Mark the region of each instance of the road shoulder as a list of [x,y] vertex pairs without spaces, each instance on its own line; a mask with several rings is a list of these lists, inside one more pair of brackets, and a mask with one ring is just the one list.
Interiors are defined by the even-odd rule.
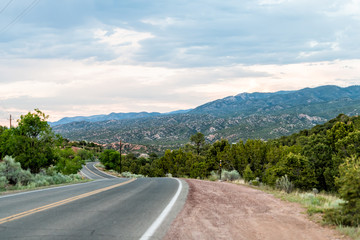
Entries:
[[309,220],[305,214],[303,214],[304,210],[298,204],[286,202],[276,198],[272,195],[249,187],[223,182],[215,182],[187,179],[189,187],[188,197],[183,209],[174,221],[164,239],[211,239],[264,240],[281,240],[322,239],[349,239],[332,229],[320,225]]
[[175,204],[163,222],[157,230],[151,239],[163,239],[169,229],[170,229],[171,225],[184,207],[188,196],[189,191],[189,187],[187,182],[183,179],[179,179],[182,183],[182,189],[178,198]]

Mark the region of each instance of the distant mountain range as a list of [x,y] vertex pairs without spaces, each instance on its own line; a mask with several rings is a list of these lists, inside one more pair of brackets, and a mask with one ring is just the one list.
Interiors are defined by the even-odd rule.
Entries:
[[90,122],[98,122],[112,120],[134,119],[141,118],[151,117],[165,115],[190,112],[191,108],[190,110],[180,110],[172,112],[167,113],[151,112],[152,113],[145,112],[141,112],[119,113],[111,113],[107,115],[82,116],[72,117],[66,117],[56,122],[50,122],[50,124],[53,128],[53,126],[61,125],[74,122],[79,122],[83,121]]
[[353,86],[345,88],[334,86],[323,86],[315,88],[307,88],[296,91],[283,91],[271,93],[243,93],[210,102],[191,110],[187,110],[165,114],[155,113],[116,113],[86,117],[66,118],[52,124],[54,131],[72,140],[87,140],[105,144],[117,141],[121,138],[124,142],[156,146],[160,149],[167,148],[176,148],[187,142],[191,135],[197,132],[202,132],[206,137],[207,141],[211,142],[223,138],[227,139],[232,142],[254,138],[265,140],[291,134],[303,129],[310,128],[315,125],[323,123],[341,113],[351,116],[360,114],[360,86]]

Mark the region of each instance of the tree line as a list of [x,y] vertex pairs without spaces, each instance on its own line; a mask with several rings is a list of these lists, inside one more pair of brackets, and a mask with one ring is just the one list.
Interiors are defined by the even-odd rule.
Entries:
[[127,156],[123,158],[114,150],[106,150],[100,155],[100,159],[106,168],[122,171],[130,171],[134,173],[152,177],[162,177],[170,173],[173,177],[207,178],[214,172],[219,171],[221,159],[223,169],[238,171],[245,181],[255,181],[274,187],[283,182],[301,190],[326,191],[338,194],[345,202],[340,207],[327,211],[324,216],[327,220],[336,224],[356,226],[360,226],[360,117],[350,117],[342,114],[324,124],[316,126],[309,130],[304,130],[292,135],[268,141],[250,139],[245,142],[241,141],[234,144],[225,139],[210,144],[206,143],[203,133],[197,133],[190,138],[191,142],[182,148],[175,150],[166,150],[163,156],[156,158],[156,156],[146,159]]
[[[33,173],[38,173],[44,169],[53,168],[57,171],[66,174],[78,173],[87,158],[94,160],[98,157],[105,167],[120,172],[129,172],[151,177],[163,177],[169,174],[175,177],[185,177],[206,179],[214,172],[219,172],[221,159],[223,169],[230,171],[236,170],[246,182],[254,180],[270,186],[275,186],[277,182],[285,177],[297,188],[303,190],[316,189],[340,194],[343,199],[347,201],[343,212],[333,216],[351,216],[344,220],[335,219],[345,224],[360,223],[360,160],[360,117],[349,117],[342,114],[326,123],[295,134],[268,141],[253,139],[231,143],[225,139],[211,143],[206,142],[203,134],[199,132],[192,136],[188,144],[181,148],[173,150],[166,150],[161,157],[153,153],[146,157],[138,157],[130,153],[122,157],[118,151],[111,149],[104,150],[100,146],[93,143],[81,142],[73,143],[54,133],[47,122],[47,116],[36,108],[35,112],[30,112],[19,119],[17,127],[8,128],[0,126],[0,159],[10,155],[19,163],[23,169],[27,169]],[[74,145],[79,146],[76,152]]]
[[36,108],[35,111],[21,116],[16,127],[7,128],[0,126],[0,160],[8,156],[14,157],[16,161],[21,164],[21,168],[29,171],[35,174],[50,167],[54,167],[56,171],[66,174],[75,174],[80,170],[87,159],[91,159],[95,160],[96,156],[96,152],[102,151],[102,147],[93,143],[81,142],[73,143],[54,133],[47,121],[48,116]]
[[100,156],[100,160],[106,168],[116,170],[120,172],[127,171],[152,177],[162,177],[169,173],[176,177],[207,178],[212,171],[218,171],[220,160],[222,160],[223,168],[230,171],[236,169],[247,182],[258,178],[262,183],[274,186],[277,179],[285,175],[292,181],[296,188],[306,190],[315,188],[326,191],[335,192],[339,189],[334,180],[339,176],[339,166],[349,157],[359,157],[360,149],[360,121],[358,117],[349,117],[343,114],[322,125],[317,126],[310,130],[304,130],[296,134],[268,141],[250,139],[245,142],[230,143],[225,139],[210,144],[205,142],[204,134],[198,133],[192,136],[189,143],[182,148],[174,150],[166,150],[163,156],[159,157],[153,155],[149,158],[137,158],[133,155],[120,156],[116,150],[105,150]]

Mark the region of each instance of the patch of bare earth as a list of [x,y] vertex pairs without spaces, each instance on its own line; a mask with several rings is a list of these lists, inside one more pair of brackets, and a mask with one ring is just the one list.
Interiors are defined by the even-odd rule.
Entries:
[[320,225],[309,220],[303,212],[306,211],[297,204],[285,202],[261,191],[244,186],[223,182],[214,182],[186,179],[189,186],[189,191],[188,198],[183,209],[173,223],[165,238],[170,240],[177,239],[208,239],[265,240],[296,240],[309,239],[313,240],[328,239],[348,239],[342,236],[334,230]]

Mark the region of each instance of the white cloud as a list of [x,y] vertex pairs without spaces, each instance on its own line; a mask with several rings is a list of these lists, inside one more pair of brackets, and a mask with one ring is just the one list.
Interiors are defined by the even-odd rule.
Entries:
[[325,11],[325,14],[331,17],[350,16],[355,19],[360,20],[360,0],[344,0],[346,1],[341,1],[341,3],[337,2],[332,4],[330,10]]
[[141,22],[147,24],[160,27],[160,28],[164,29],[169,26],[180,23],[181,22],[175,19],[176,18],[167,17],[165,18],[149,18],[141,20]]
[[98,29],[94,31],[94,37],[99,43],[106,44],[108,48],[109,48],[115,52],[117,56],[116,58],[117,60],[122,59],[127,61],[131,60],[134,54],[142,48],[140,42],[149,39],[156,37],[154,35],[148,32],[139,32],[126,29],[119,28],[115,28],[111,31],[104,30]]
[[[17,112],[28,111],[36,107],[42,108],[55,119],[63,116],[84,115],[114,112],[139,111],[168,111],[196,106],[205,102],[242,92],[289,90],[328,84],[346,85],[359,84],[359,58],[360,0],[328,1],[297,0],[191,1],[110,1],[79,0],[62,2],[42,1],[27,15],[11,26],[0,38],[0,118],[5,118],[1,114],[8,115],[8,111]],[[0,17],[4,24],[24,7],[23,2],[14,2]],[[57,15],[52,15],[54,8]]]
[[[166,112],[175,110],[192,108],[209,101],[244,92],[252,92],[256,91],[265,92],[283,90],[292,90],[329,84],[344,86],[360,84],[360,60],[342,60],[311,63],[286,64],[282,65],[244,65],[240,64],[229,66],[186,68],[176,68],[156,67],[122,64],[111,61],[105,62],[94,61],[48,60],[16,60],[18,64],[8,61],[12,68],[8,69],[4,68],[0,70],[4,76],[10,77],[13,81],[6,80],[0,83],[0,118],[5,119],[9,112],[23,114],[35,108],[39,108],[51,116],[51,121],[67,116],[103,114],[114,112],[147,111],[155,111]],[[24,75],[29,77],[23,79]]]
[[289,2],[291,0],[259,0],[259,5],[276,5],[281,4],[285,2]]
[[[360,84],[360,70],[356,66],[360,65],[360,60],[352,60],[311,63],[304,63],[280,65],[256,65],[248,66],[240,65],[224,68],[219,68],[222,74],[235,69],[250,72],[261,72],[264,76],[241,76],[243,77],[230,76],[226,78],[217,79],[217,81],[201,84],[196,84],[186,87],[178,89],[177,91],[184,94],[188,92],[194,92],[203,96],[207,99],[211,98],[214,99],[222,98],[229,95],[235,95],[242,92],[272,92],[282,90],[296,90],[308,87],[315,87],[323,85],[336,85],[344,87],[356,84]],[[211,78],[212,72],[205,68],[203,71],[208,73],[208,77]]]
[[140,46],[139,42],[154,37],[151,33],[145,33],[119,28],[115,28],[111,31],[103,30],[102,29],[98,29],[94,31],[94,37],[100,41],[98,42],[109,44],[107,45],[114,46],[129,46],[133,48],[139,48]]

